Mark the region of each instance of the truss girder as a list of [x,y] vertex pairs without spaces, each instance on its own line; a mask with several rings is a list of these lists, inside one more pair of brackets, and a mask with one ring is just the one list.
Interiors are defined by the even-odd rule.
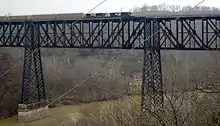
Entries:
[[[205,50],[220,50],[219,38],[220,40],[220,17],[182,17],[177,19],[173,18],[154,18],[136,17],[132,18],[126,17],[128,18],[114,19],[90,19],[80,20],[76,22],[75,20],[45,21],[33,21],[33,24],[37,25],[38,29],[37,29],[40,34],[40,47],[51,48],[120,48],[127,49],[131,48],[140,49],[144,49],[144,41],[146,38],[145,30],[146,22],[150,22],[152,24],[150,28],[152,31],[154,21],[158,21],[159,30],[160,34],[159,38],[160,44],[159,49],[178,49],[182,50],[186,49]],[[27,27],[28,22],[0,22],[0,47],[24,47],[25,40],[24,38],[28,35],[25,31],[25,27]]]

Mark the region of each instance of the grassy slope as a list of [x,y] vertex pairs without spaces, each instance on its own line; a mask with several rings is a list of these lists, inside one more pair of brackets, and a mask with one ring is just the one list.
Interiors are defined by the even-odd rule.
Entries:
[[54,108],[50,108],[49,111],[49,116],[45,118],[31,122],[32,123],[21,124],[17,124],[16,119],[16,117],[6,119],[2,120],[0,120],[0,126],[46,126],[51,125],[52,120],[55,119],[60,118],[58,117],[64,116],[69,114],[73,114],[79,112],[81,108],[89,106],[101,104],[103,106],[110,103],[111,102],[113,101],[103,101],[101,102],[97,102],[85,104],[75,105],[70,106],[66,106]]

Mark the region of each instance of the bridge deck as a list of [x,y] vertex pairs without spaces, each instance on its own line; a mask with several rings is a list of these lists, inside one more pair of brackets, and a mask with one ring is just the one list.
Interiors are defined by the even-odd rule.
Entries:
[[[92,18],[56,20],[48,20],[20,21],[16,20],[6,21],[0,21],[0,47],[24,47],[29,41],[27,36],[28,30],[32,29],[35,34],[39,37],[34,43],[41,47],[50,48],[113,48],[130,49],[128,48],[140,49],[144,49],[144,40],[147,39],[146,43],[149,47],[153,47],[163,49],[179,49],[186,50],[184,49],[197,50],[220,50],[220,16],[213,15],[211,16],[183,16],[175,20],[178,17],[163,17],[157,18],[137,17],[131,16],[127,17],[107,18]],[[155,32],[159,30],[160,30],[156,35]]]

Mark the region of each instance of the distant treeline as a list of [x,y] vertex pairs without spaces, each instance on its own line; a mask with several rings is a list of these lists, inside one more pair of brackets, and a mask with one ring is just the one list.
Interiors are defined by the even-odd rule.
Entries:
[[172,14],[179,15],[187,15],[185,14],[194,15],[215,15],[219,14],[220,10],[220,8],[215,7],[203,6],[196,6],[198,7],[190,6],[185,6],[181,7],[180,5],[173,5],[163,4],[160,4],[156,5],[144,5],[141,7],[136,7],[130,10],[131,11],[135,13],[135,14],[139,16],[142,15],[142,16],[145,15],[149,16],[154,15],[168,15]]

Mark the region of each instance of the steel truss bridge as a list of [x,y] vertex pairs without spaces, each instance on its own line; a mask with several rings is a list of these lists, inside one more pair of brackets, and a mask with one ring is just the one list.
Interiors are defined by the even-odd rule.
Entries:
[[129,17],[113,18],[88,18],[77,20],[49,20],[33,21],[29,20],[25,21],[0,21],[0,47],[25,47],[24,59],[23,74],[21,101],[21,104],[28,104],[42,100],[46,100],[45,87],[43,75],[41,56],[40,48],[91,48],[114,49],[139,49],[144,50],[143,77],[141,96],[141,105],[143,113],[149,106],[149,99],[153,99],[154,103],[158,104],[158,108],[163,108],[163,91],[161,63],[161,57],[160,50],[220,50],[220,16],[188,17],[180,17],[152,18],[127,16]]

